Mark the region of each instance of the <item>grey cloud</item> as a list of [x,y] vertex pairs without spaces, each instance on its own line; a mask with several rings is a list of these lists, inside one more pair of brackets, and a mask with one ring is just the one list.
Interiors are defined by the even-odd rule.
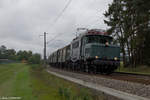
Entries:
[[93,28],[102,28],[106,29],[107,27],[103,22],[104,18],[103,14],[104,12],[108,7],[107,5],[113,1],[111,0],[71,0],[73,1],[60,18],[55,24],[54,21],[57,16],[58,16],[64,7],[68,0],[0,0],[0,45],[4,44],[5,45],[9,48],[13,48],[18,50],[21,49],[25,49],[35,51],[33,52],[43,53],[43,37],[39,37],[39,35],[44,33],[43,32],[45,31],[49,33],[47,36],[47,40],[51,40],[53,38],[57,35],[60,34],[52,43],[54,45],[48,44],[48,54],[53,51],[66,45],[72,41],[72,40],[75,36],[76,28],[80,27]]

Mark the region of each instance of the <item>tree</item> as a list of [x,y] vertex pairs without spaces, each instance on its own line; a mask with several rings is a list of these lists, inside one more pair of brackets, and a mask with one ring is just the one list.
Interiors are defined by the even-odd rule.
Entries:
[[32,51],[28,51],[24,50],[24,51],[21,50],[17,52],[17,56],[18,60],[21,60],[19,61],[24,60],[28,61],[31,56],[32,58]]
[[149,43],[150,43],[148,38],[150,33],[149,33],[150,28],[149,24],[150,20],[150,1],[148,0],[113,0],[112,4],[109,4],[109,9],[104,14],[107,19],[108,20],[104,20],[105,23],[109,26],[110,26],[110,29],[108,30],[109,34],[111,34],[115,37],[116,41],[119,41],[121,47],[121,51],[123,54],[123,59],[124,63],[126,63],[126,59],[125,59],[128,54],[129,57],[129,61],[132,66],[136,66],[138,64],[143,64],[147,63],[144,61],[150,57],[150,56],[147,56],[147,52],[149,55],[149,52],[147,51]]
[[106,18],[108,18],[108,20],[104,20],[105,23],[109,26],[111,27],[108,29],[108,33],[114,35],[112,36],[116,37],[116,41],[117,41],[119,42],[121,47],[121,51],[123,54],[123,61],[126,62],[125,55],[126,55],[125,52],[125,41],[127,41],[126,37],[125,39],[124,27],[123,27],[124,25],[123,20],[124,22],[123,18],[124,20],[123,16],[124,18],[123,14],[125,13],[123,10],[123,4],[121,4],[122,0],[114,0],[112,4],[109,4],[109,8],[108,11],[106,11],[104,15],[105,15]]
[[6,50],[7,50],[6,46],[2,45],[0,48],[0,59],[6,59],[7,57],[5,55]]
[[13,49],[7,49],[5,52],[5,57],[6,55],[7,59],[16,60],[16,51]]
[[20,50],[17,52],[13,49],[7,49],[6,46],[2,45],[0,48],[0,59],[5,59],[14,60],[23,61],[24,60],[31,63],[35,64],[39,64],[41,61],[41,55],[37,53],[33,54],[32,51]]
[[34,54],[29,58],[29,62],[35,64],[40,64],[41,60],[41,55],[37,53],[35,54]]

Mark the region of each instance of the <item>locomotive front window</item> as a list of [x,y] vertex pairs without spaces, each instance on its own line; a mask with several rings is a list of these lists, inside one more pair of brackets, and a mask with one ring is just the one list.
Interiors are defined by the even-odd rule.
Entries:
[[109,42],[110,45],[112,41],[112,37],[108,36],[94,35],[90,35],[85,37],[86,44],[89,43],[97,43],[106,44],[104,43]]

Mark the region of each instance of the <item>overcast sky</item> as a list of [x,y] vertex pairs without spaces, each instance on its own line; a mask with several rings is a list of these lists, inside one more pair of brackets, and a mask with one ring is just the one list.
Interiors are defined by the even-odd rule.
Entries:
[[71,41],[75,36],[76,29],[82,27],[91,29],[94,28],[106,29],[108,27],[103,23],[104,18],[103,13],[108,9],[108,5],[113,1],[111,0],[72,0],[72,1],[68,7],[56,23],[54,25],[54,22],[57,17],[62,11],[62,10],[65,6],[69,0],[0,0],[0,45],[5,45],[9,48],[12,48],[18,50],[31,50],[38,53],[43,54],[43,37],[39,37],[39,35],[42,35],[45,30],[48,34],[47,37],[47,41],[52,40],[55,36],[59,36],[57,38],[47,44],[47,54],[70,43]]

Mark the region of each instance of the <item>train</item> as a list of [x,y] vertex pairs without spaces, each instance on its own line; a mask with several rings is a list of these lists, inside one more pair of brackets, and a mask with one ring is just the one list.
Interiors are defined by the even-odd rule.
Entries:
[[56,68],[70,70],[74,71],[78,71],[92,73],[110,74],[113,73],[120,65],[120,46],[116,44],[113,43],[113,39],[112,36],[108,35],[106,31],[101,29],[91,29],[83,32],[78,36],[71,41],[71,43],[62,48],[59,49],[54,52],[48,57],[48,61],[49,65]]

